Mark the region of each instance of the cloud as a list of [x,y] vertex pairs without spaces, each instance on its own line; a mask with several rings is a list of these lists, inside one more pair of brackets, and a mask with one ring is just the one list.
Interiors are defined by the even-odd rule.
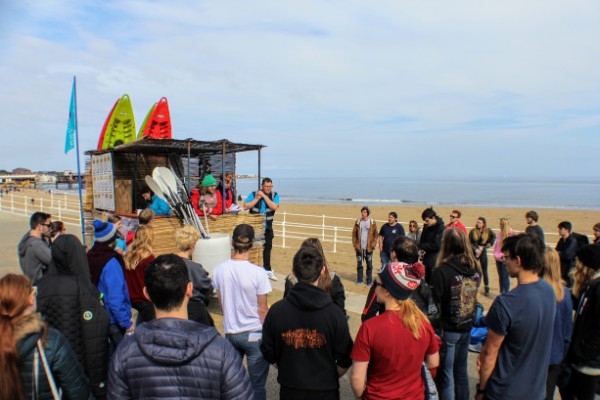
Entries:
[[[91,4],[76,1],[26,2],[4,6],[0,23],[0,66],[2,139],[20,133],[11,143],[12,151],[1,154],[6,168],[19,164],[32,138],[39,138],[57,158],[31,161],[33,169],[53,164],[66,169],[71,161],[61,159],[71,78],[77,74],[81,149],[95,148],[98,133],[114,101],[124,93],[131,95],[138,126],[153,103],[163,96],[169,98],[175,137],[208,140],[226,138],[235,141],[267,144],[263,159],[265,168],[299,174],[308,167],[340,171],[362,168],[376,174],[382,165],[375,161],[356,167],[365,152],[374,160],[387,159],[397,148],[402,159],[418,153],[419,164],[406,163],[409,172],[433,174],[442,169],[456,174],[473,173],[472,164],[487,164],[499,148],[510,161],[503,168],[516,175],[531,171],[530,148],[537,148],[536,154],[555,154],[557,145],[568,160],[579,165],[592,161],[592,146],[578,146],[579,141],[600,141],[588,133],[599,129],[600,103],[600,52],[599,3],[590,0],[568,5],[561,1],[484,3],[465,1],[438,4],[386,1],[370,4],[355,1],[259,2],[228,1],[220,2],[165,1],[109,1]],[[564,172],[551,156],[543,157],[536,171],[548,175]],[[496,169],[481,169],[479,174],[496,173]],[[577,173],[592,174],[579,167]]]

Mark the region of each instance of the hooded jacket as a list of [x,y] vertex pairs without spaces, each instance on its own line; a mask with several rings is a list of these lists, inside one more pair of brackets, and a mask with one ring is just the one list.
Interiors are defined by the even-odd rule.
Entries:
[[51,261],[51,250],[47,243],[41,239],[30,235],[29,230],[21,239],[18,245],[19,264],[24,275],[34,284],[42,277]]
[[350,353],[352,349],[352,342],[347,321],[341,309],[333,303],[329,295],[320,288],[300,281],[289,292],[286,298],[274,304],[268,312],[263,325],[263,336],[261,348],[264,357],[269,363],[278,365],[278,381],[281,386],[291,389],[327,391],[340,389],[337,367],[348,368],[351,364]]
[[59,330],[68,340],[80,363],[92,383],[92,390],[96,398],[104,398],[108,369],[108,339],[109,317],[100,300],[100,291],[91,283],[87,259],[84,248],[77,237],[67,234],[62,234],[54,240],[52,248],[52,261],[46,274],[37,283],[38,288],[37,303],[38,309],[50,326]]
[[477,268],[471,269],[468,264],[462,263],[458,257],[454,257],[435,268],[432,273],[431,284],[434,301],[439,304],[441,313],[440,320],[441,326],[444,331],[457,332],[468,332],[472,327],[476,309],[477,297],[477,293],[481,280],[481,274]]
[[253,390],[237,350],[225,339],[219,336],[215,329],[192,321],[174,318],[161,318],[141,325],[136,329],[134,335],[126,336],[117,349],[111,361],[109,376],[108,399],[119,399],[177,398],[182,399],[236,399],[245,400],[253,398]]
[[[90,395],[90,388],[89,383],[76,357],[64,336],[57,330],[48,327],[44,352],[58,389],[62,389],[64,399],[88,399]],[[37,342],[41,337],[44,324],[39,313],[34,313],[21,320],[15,328],[14,336],[21,364],[19,368],[26,398],[33,398],[34,365],[33,360]],[[54,399],[41,360],[39,360],[38,368],[38,399]]]

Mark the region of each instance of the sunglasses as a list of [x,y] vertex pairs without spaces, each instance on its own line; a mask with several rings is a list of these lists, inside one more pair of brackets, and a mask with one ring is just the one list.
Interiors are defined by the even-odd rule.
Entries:
[[41,224],[39,225],[44,226],[50,228],[51,226],[51,224]]
[[450,214],[450,218],[453,219],[457,219],[458,217],[459,216],[451,215]]
[[375,290],[377,286],[379,286],[385,289],[385,286],[381,283],[377,282],[379,281],[374,280],[373,282],[373,286]]

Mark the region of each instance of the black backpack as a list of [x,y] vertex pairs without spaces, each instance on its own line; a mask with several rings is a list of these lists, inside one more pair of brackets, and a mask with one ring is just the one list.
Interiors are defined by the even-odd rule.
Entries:
[[588,245],[589,245],[589,238],[585,235],[573,232],[572,231],[571,236],[576,239],[577,245],[577,250],[581,249],[583,246]]

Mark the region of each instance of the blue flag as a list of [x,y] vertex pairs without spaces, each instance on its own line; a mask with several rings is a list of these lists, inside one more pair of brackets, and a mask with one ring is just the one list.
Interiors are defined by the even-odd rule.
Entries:
[[69,114],[69,118],[66,132],[65,151],[65,155],[69,151],[75,147],[75,137],[77,128],[76,115],[76,92],[75,79],[73,83],[70,103]]

